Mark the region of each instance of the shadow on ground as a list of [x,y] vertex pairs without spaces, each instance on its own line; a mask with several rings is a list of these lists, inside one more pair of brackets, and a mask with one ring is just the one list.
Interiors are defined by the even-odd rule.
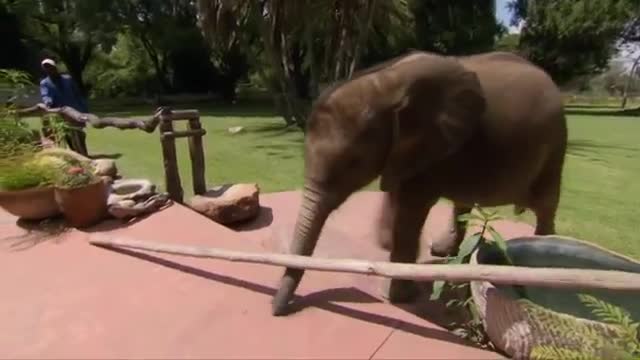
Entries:
[[578,109],[620,109],[620,105],[600,104],[569,104],[564,106],[569,109],[573,108]]
[[[419,336],[468,346],[479,347],[460,338],[446,331],[423,326],[419,324],[352,308],[343,303],[371,303],[382,302],[378,299],[356,288],[349,287],[347,288],[336,288],[323,290],[304,296],[296,296],[290,308],[290,314],[299,312],[309,307],[315,307],[327,311],[374,324],[385,326],[403,331]],[[211,272],[180,263],[144,253],[126,249],[116,248],[105,248],[105,249],[152,263],[213,281],[220,282],[231,286],[235,286],[271,297],[275,294],[276,289],[264,285]],[[429,313],[424,311],[420,312],[421,306],[406,306],[405,311],[414,311],[422,317],[430,320]]]
[[[617,116],[623,117],[636,116],[640,116],[640,107],[633,108],[621,110],[623,109],[618,108],[618,110],[612,110],[616,108],[606,108],[601,106],[595,107],[580,107],[573,106],[565,108],[565,114],[568,115],[606,116],[608,117]],[[606,110],[596,110],[597,108],[604,109]]]
[[568,141],[568,148],[570,149],[588,151],[597,151],[601,149],[610,150],[614,150],[636,152],[640,151],[640,147],[630,147],[626,146],[603,143],[597,141],[585,139],[577,139]]
[[2,237],[2,240],[10,251],[25,251],[48,241],[53,241],[57,243],[61,243],[65,240],[63,235],[69,232],[72,228],[68,226],[62,216],[41,220],[33,220],[17,219],[16,224],[24,233],[19,235]]
[[91,159],[110,159],[114,160],[118,159],[122,157],[122,154],[120,153],[104,154],[98,153],[96,154],[90,154],[89,157]]
[[272,225],[274,219],[273,212],[272,208],[263,206],[261,206],[259,213],[257,218],[249,220],[249,221],[230,226],[231,229],[235,231],[242,232],[253,231],[261,229],[266,228]]
[[570,140],[568,144],[567,153],[574,156],[583,158],[588,161],[605,165],[610,162],[603,158],[603,150],[608,151],[616,151],[626,153],[624,156],[631,157],[635,157],[639,155],[640,151],[640,147],[631,147],[619,145],[603,143],[597,141],[584,139],[577,139],[573,140]]

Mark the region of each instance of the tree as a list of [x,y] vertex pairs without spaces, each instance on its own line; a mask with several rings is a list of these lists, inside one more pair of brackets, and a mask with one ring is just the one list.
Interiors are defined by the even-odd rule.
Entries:
[[435,0],[412,0],[409,5],[415,21],[415,36],[418,48],[450,55],[464,55],[487,51],[493,48],[496,38],[506,32],[506,28],[497,21],[495,14],[495,0],[451,0],[447,1]]
[[623,98],[621,104],[621,108],[625,109],[628,99],[628,95],[632,82],[638,75],[638,71],[640,68],[640,4],[636,9],[635,14],[625,27],[621,37],[621,47],[625,50],[631,52],[637,52],[633,61],[623,89]]
[[195,22],[195,13],[189,1],[156,0],[117,0],[104,3],[100,10],[101,14],[111,17],[127,32],[139,40],[147,54],[155,71],[156,79],[166,93],[173,89],[170,77],[170,51],[179,45],[179,41],[189,21]]
[[210,40],[227,43],[232,39],[240,37],[252,28],[259,34],[262,42],[262,52],[270,67],[263,74],[271,86],[281,112],[287,124],[296,124],[303,129],[309,107],[307,95],[312,98],[318,94],[321,83],[329,83],[349,78],[358,67],[361,56],[368,41],[369,31],[373,26],[376,19],[392,16],[395,12],[389,9],[398,5],[401,1],[353,0],[349,1],[331,0],[316,1],[308,0],[293,1],[277,0],[249,1],[198,0],[198,9],[201,27]]
[[548,71],[558,83],[564,83],[577,76],[589,75],[600,72],[606,68],[611,57],[616,51],[616,45],[627,25],[637,11],[637,5],[633,4],[634,0],[514,0],[509,4],[515,15],[512,21],[514,25],[524,19],[524,24],[521,34],[519,47],[522,54]]
[[0,68],[8,68],[24,70],[28,70],[28,65],[30,58],[30,54],[29,50],[22,40],[24,37],[20,20],[16,14],[9,12],[7,2],[3,0],[0,3],[0,38],[2,38],[2,42],[0,42],[0,53],[4,54],[0,58]]
[[20,18],[24,28],[25,40],[33,46],[43,49],[40,56],[51,56],[60,58],[83,92],[88,90],[83,78],[83,72],[91,59],[98,43],[108,44],[107,38],[113,40],[112,33],[95,30],[93,25],[102,22],[106,24],[110,23],[109,18],[96,18],[96,5],[103,0],[90,1],[76,0],[14,0],[8,2],[10,10]]
[[514,33],[509,33],[501,36],[496,43],[494,49],[498,51],[503,51],[515,53],[520,53],[518,48],[520,40],[520,34]]

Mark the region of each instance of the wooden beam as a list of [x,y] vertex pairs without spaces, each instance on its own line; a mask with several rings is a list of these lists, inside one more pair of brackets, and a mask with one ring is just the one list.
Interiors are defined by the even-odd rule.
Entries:
[[197,110],[173,110],[169,116],[169,118],[173,121],[178,121],[195,119],[199,119],[199,111]]
[[48,108],[43,104],[38,104],[30,108],[18,109],[16,113],[20,116],[25,116],[37,114],[41,115],[46,114],[57,114],[67,121],[84,124],[89,124],[93,127],[98,129],[108,127],[114,127],[122,130],[127,129],[139,129],[149,133],[152,133],[158,125],[160,120],[160,116],[164,109],[158,109],[154,115],[147,119],[129,119],[113,117],[106,117],[102,118],[92,113],[82,113],[70,107],[65,106],[58,108]]
[[428,281],[440,280],[453,282],[488,281],[494,284],[504,284],[558,288],[595,288],[622,291],[640,291],[640,274],[620,271],[554,268],[518,267],[494,265],[471,265],[467,264],[453,265],[446,264],[438,265],[427,265],[366,261],[353,259],[327,259],[285,254],[243,252],[196,246],[163,244],[155,242],[148,242],[119,237],[112,237],[93,233],[88,240],[91,244],[104,247],[125,248],[201,258],[209,258],[222,260],[280,266],[319,271],[352,273],[398,279]]
[[202,135],[206,134],[206,132],[201,126],[199,118],[189,119],[189,128],[188,132],[201,132],[202,136],[192,136],[188,138],[189,153],[191,161],[192,178],[194,193],[196,195],[201,195],[206,192],[205,159]]
[[196,129],[192,130],[177,131],[169,132],[165,132],[161,133],[161,138],[173,138],[194,137],[198,138],[206,134],[206,131],[203,129]]
[[[165,176],[165,186],[172,200],[178,203],[183,203],[183,191],[178,167],[175,142],[175,138],[161,136],[161,143]],[[162,114],[160,124],[160,133],[173,133],[173,124],[168,114]]]

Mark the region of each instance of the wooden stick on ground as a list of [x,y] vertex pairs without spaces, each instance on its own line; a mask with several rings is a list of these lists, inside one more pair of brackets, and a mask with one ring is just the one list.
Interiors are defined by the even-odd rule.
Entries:
[[506,284],[560,288],[595,288],[626,291],[640,291],[640,274],[619,271],[547,268],[518,267],[516,272],[511,266],[485,265],[428,265],[375,262],[351,259],[327,259],[285,254],[243,252],[195,246],[165,244],[120,238],[111,239],[103,235],[93,234],[88,242],[94,245],[108,247],[135,249],[177,255],[225,260],[235,262],[242,262],[281,266],[320,271],[353,273],[399,279],[430,281],[440,280],[456,282],[481,281],[489,281],[495,284]]

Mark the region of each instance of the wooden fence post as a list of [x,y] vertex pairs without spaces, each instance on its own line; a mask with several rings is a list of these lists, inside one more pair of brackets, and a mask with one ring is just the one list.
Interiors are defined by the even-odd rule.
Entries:
[[189,152],[191,161],[192,177],[193,187],[195,195],[201,195],[206,192],[205,163],[203,144],[202,137],[205,133],[202,129],[198,113],[196,118],[190,118],[188,121],[189,131],[194,132],[194,135],[189,136],[188,139]]
[[174,127],[172,121],[171,110],[163,109],[163,112],[160,117],[160,123],[159,127],[165,173],[165,185],[171,199],[178,203],[183,203],[183,194],[177,161],[175,139],[171,134],[173,134]]

